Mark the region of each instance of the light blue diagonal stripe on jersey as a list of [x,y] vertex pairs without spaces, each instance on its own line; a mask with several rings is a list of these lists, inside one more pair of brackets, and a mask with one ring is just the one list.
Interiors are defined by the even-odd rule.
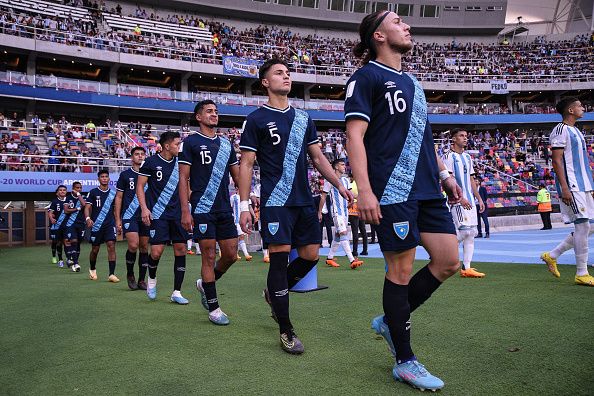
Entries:
[[[343,205],[343,212],[346,217],[348,214],[348,201],[341,196]],[[342,181],[344,187],[348,190],[348,179],[347,181],[346,177],[342,177],[341,181]]]
[[[456,153],[452,153],[452,159],[454,170],[454,174],[456,181],[457,182],[459,186],[463,187],[464,185],[462,178],[462,173],[460,169],[459,162]],[[464,194],[467,192],[463,190]]]
[[380,201],[380,205],[389,205],[406,201],[408,198],[414,182],[416,173],[416,168],[427,121],[427,105],[423,89],[414,76],[408,75],[414,83],[415,89],[409,129],[402,151],[387,183],[383,194]]
[[[77,211],[71,213],[69,218],[66,224],[67,227],[69,227],[73,225],[80,213],[81,212],[77,210]],[[79,209],[81,206],[80,200],[77,199],[77,202],[75,206],[76,209]]]
[[265,206],[269,207],[274,206],[283,206],[287,200],[292,190],[298,158],[302,149],[304,137],[308,124],[308,114],[301,110],[295,108],[295,117],[291,129],[288,140],[283,163],[283,172],[280,179],[276,185],[267,201]]
[[92,228],[92,231],[95,232],[99,231],[106,217],[111,209],[112,204],[116,194],[114,190],[110,190],[109,194],[102,206],[101,210],[96,219]]
[[[575,178],[578,185],[578,191],[585,191],[585,185],[582,172],[583,164],[580,160],[580,155],[582,151],[581,140],[577,134],[570,129],[568,130],[571,142],[572,161]],[[570,188],[571,191],[571,185]]]
[[56,230],[59,229],[66,216],[66,214],[64,211],[64,206],[62,206],[62,210],[56,222],[51,228],[52,230]]
[[464,176],[466,192],[468,196],[467,198],[471,204],[474,203],[474,196],[472,192],[472,186],[471,184],[472,182],[470,177],[471,161],[470,155],[467,154],[466,156],[462,155],[463,160],[465,165],[465,172]]
[[203,194],[197,204],[194,213],[199,214],[209,213],[218,193],[222,179],[227,171],[227,165],[232,148],[229,140],[225,139],[219,139],[220,145],[212,170],[211,176]]
[[[136,193],[132,201],[128,207],[122,218],[124,220],[128,220],[132,218],[136,212],[139,207],[139,202]],[[146,192],[148,188],[148,184],[145,184],[144,188],[144,192]]]
[[165,187],[159,196],[159,197],[152,210],[152,215],[153,219],[159,219],[165,210],[166,207],[174,193],[177,188],[179,180],[179,168],[177,158],[175,158],[175,163],[174,168]]
[[582,153],[583,170],[585,174],[583,180],[585,187],[585,191],[588,191],[592,189],[593,178],[589,159],[589,155],[586,147],[586,143],[584,137],[582,133],[578,128],[574,127],[576,131],[576,134],[579,138],[581,142],[583,148]]

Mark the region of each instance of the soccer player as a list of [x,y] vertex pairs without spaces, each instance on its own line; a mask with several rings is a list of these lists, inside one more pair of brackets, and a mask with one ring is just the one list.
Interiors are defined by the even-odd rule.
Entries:
[[463,196],[461,202],[451,206],[451,212],[456,229],[457,238],[459,243],[463,244],[463,266],[460,272],[462,278],[482,278],[486,275],[478,271],[470,266],[472,260],[474,249],[474,239],[478,234],[477,225],[478,227],[477,208],[475,204],[475,199],[478,203],[478,210],[481,214],[485,209],[484,204],[478,191],[472,159],[468,153],[465,153],[465,149],[468,142],[468,134],[464,129],[454,128],[451,132],[451,139],[452,141],[451,150],[444,156],[443,161],[447,169],[455,178],[458,185],[462,188]]
[[565,223],[573,223],[575,228],[557,247],[550,252],[544,252],[540,258],[546,263],[550,272],[556,277],[560,277],[557,265],[557,258],[565,251],[574,248],[576,264],[576,274],[574,280],[577,285],[594,286],[594,277],[590,276],[587,269],[588,253],[588,236],[592,234],[594,230],[590,223],[594,218],[594,185],[587,147],[583,134],[574,124],[583,117],[585,110],[581,102],[575,97],[563,98],[556,106],[556,110],[563,116],[563,121],[556,126],[551,133],[549,139],[552,150],[552,161],[556,179],[557,190],[561,199],[560,206],[562,217]]
[[[228,325],[230,320],[220,307],[216,290],[216,283],[237,259],[238,238],[229,199],[229,173],[237,185],[239,173],[239,163],[231,141],[225,137],[217,136],[215,128],[218,124],[218,110],[216,104],[209,99],[197,103],[194,110],[194,115],[200,126],[200,131],[187,137],[183,143],[179,158],[180,168],[180,177],[179,188],[182,211],[182,224],[189,233],[192,229],[194,237],[198,242],[201,252],[201,278],[197,280],[196,286],[201,295],[202,304],[208,311],[209,320],[216,325]],[[216,246],[217,242],[220,250],[220,259],[216,262]],[[192,206],[191,214],[188,208],[188,196]]]
[[[345,114],[349,160],[358,189],[358,206],[362,220],[376,225],[378,240],[388,267],[383,288],[384,314],[373,319],[372,326],[377,333],[384,336],[396,358],[396,363],[392,372],[395,380],[404,381],[418,388],[435,390],[444,387],[443,381],[429,373],[412,352],[410,338],[410,314],[430,297],[435,290],[459,268],[458,253],[454,224],[441,192],[439,182],[453,203],[459,202],[461,191],[435,152],[431,128],[427,119],[427,105],[422,87],[415,77],[402,71],[402,58],[413,46],[409,28],[395,12],[381,11],[366,16],[359,25],[360,41],[354,49],[354,54],[362,59],[364,65],[353,74],[347,85],[345,103]],[[430,262],[411,278],[416,248],[421,243],[430,255]]]
[[[317,264],[321,237],[317,212],[309,185],[307,171],[307,153],[316,169],[338,189],[341,195],[352,202],[352,195],[339,180],[319,148],[315,125],[307,113],[289,106],[288,95],[291,90],[291,78],[287,63],[279,59],[269,59],[259,69],[260,82],[267,91],[268,103],[248,115],[245,122],[240,144],[241,153],[240,182],[240,222],[242,230],[249,234],[251,230],[252,217],[249,211],[249,196],[254,162],[257,157],[260,168],[261,198],[261,221],[264,232],[264,243],[270,251],[270,263],[264,295],[279,325],[281,348],[292,355],[303,353],[303,345],[296,335],[289,314],[289,290]],[[288,258],[292,246],[297,249],[298,257],[288,265]]]
[[[339,247],[342,247],[350,263],[350,269],[356,269],[364,263],[353,256],[348,235],[348,209],[349,205],[347,199],[341,196],[337,188],[333,186],[325,179],[320,199],[320,204],[318,210],[318,217],[321,222],[323,216],[322,211],[328,195],[330,196],[331,206],[330,210],[335,228],[335,235],[332,241],[329,253],[327,257],[326,264],[333,267],[337,267],[341,266],[333,259]],[[337,159],[333,161],[332,166],[340,182],[345,188],[350,190],[349,185],[349,181],[344,175],[346,168],[344,159]]]
[[48,218],[51,224],[50,228],[50,232],[52,256],[52,263],[57,264],[61,268],[65,267],[62,254],[63,246],[63,235],[64,227],[63,227],[66,214],[63,209],[66,202],[67,188],[63,185],[59,185],[56,190],[56,198],[53,199],[48,209]]
[[89,277],[92,280],[97,280],[96,265],[97,257],[101,244],[105,243],[108,253],[109,271],[108,282],[116,283],[120,281],[115,274],[116,262],[116,252],[115,248],[116,232],[114,210],[113,205],[116,193],[115,191],[109,188],[110,177],[108,170],[102,169],[97,174],[100,185],[89,192],[86,198],[85,215],[85,219],[87,226],[91,229],[90,234],[91,249],[89,257],[90,264]]
[[[137,183],[136,192],[141,210],[141,218],[143,222],[149,229],[149,240],[151,247],[148,259],[148,268],[147,297],[153,302],[157,296],[157,268],[166,244],[171,243],[174,251],[174,289],[169,301],[185,306],[189,301],[181,295],[181,288],[184,278],[186,266],[186,242],[190,237],[181,224],[181,210],[178,189],[179,175],[178,156],[180,141],[180,136],[178,132],[167,131],[161,134],[159,143],[162,149],[160,153],[147,158],[140,168]],[[145,194],[145,185],[148,186]]]
[[72,185],[72,190],[70,194],[67,198],[67,203],[64,207],[64,211],[67,213],[68,217],[65,223],[65,243],[66,249],[70,252],[71,268],[72,272],[80,272],[79,258],[80,254],[80,244],[83,239],[86,225],[85,218],[85,213],[84,209],[86,205],[86,200],[82,193],[82,184],[76,180]]
[[[146,290],[146,286],[145,277],[148,266],[148,252],[149,230],[140,218],[140,211],[138,199],[136,195],[136,189],[138,174],[140,167],[144,161],[146,153],[144,147],[134,147],[131,151],[132,167],[120,173],[116,188],[115,206],[114,210],[115,216],[116,229],[119,235],[123,233],[127,241],[128,247],[126,254],[127,279],[128,287],[132,290]],[[136,254],[139,249],[139,272],[138,283],[136,280],[134,272],[134,265],[136,261]]]
[[[245,233],[242,231],[239,223],[240,219],[240,212],[239,208],[240,200],[239,191],[236,187],[235,193],[230,197],[230,201],[233,213],[234,220],[237,230],[239,240],[238,245],[242,251],[246,260],[247,261],[251,261],[252,257],[247,250],[245,239]],[[249,210],[251,215],[255,218],[255,214],[250,200]],[[238,254],[238,259],[240,258]]]

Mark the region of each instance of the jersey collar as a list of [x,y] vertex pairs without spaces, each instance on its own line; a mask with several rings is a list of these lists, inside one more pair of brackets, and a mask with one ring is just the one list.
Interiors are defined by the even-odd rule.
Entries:
[[388,71],[395,73],[399,75],[402,75],[402,70],[397,70],[393,68],[383,64],[374,60],[373,60],[368,63],[374,64],[376,66]]
[[205,138],[212,140],[216,140],[219,136],[215,134],[215,136],[213,137],[208,136],[204,134],[199,131],[196,132],[196,133]]
[[280,109],[275,108],[266,104],[265,104],[262,106],[269,110],[279,112],[284,113],[290,110],[291,108],[290,104],[288,107],[282,110]]
[[156,154],[164,161],[168,163],[172,163],[170,162],[174,161],[175,157],[171,157],[173,158],[171,160],[167,160],[163,158],[160,154],[161,153]]

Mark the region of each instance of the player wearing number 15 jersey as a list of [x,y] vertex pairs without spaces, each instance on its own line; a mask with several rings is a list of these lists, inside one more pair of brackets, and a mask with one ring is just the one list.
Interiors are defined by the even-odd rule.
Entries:
[[[381,11],[366,16],[359,26],[360,40],[353,51],[355,55],[362,58],[364,65],[354,73],[347,84],[345,103],[345,118],[347,130],[347,150],[354,177],[358,187],[358,209],[363,220],[377,225],[379,244],[388,266],[383,289],[383,306],[385,314],[372,319],[372,327],[386,338],[397,360],[392,373],[397,380],[405,381],[418,388],[435,390],[444,387],[443,381],[432,375],[417,361],[410,344],[410,313],[428,299],[441,283],[456,272],[458,265],[458,252],[454,226],[440,190],[439,178],[446,193],[457,203],[461,191],[435,152],[431,128],[427,118],[427,105],[423,89],[415,77],[402,71],[402,58],[413,46],[409,27],[395,12]],[[411,278],[416,247],[421,243],[431,256],[431,262]]]

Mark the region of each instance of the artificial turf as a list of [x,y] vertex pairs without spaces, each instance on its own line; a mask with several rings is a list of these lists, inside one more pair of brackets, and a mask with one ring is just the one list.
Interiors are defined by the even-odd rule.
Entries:
[[[343,259],[340,269],[319,265],[319,282],[329,289],[305,294],[291,293],[291,319],[307,351],[299,357],[282,353],[278,341],[278,331],[260,294],[265,283],[267,266],[257,254],[252,262],[239,261],[217,284],[221,307],[230,317],[231,325],[219,328],[209,322],[193,283],[199,275],[199,257],[189,255],[183,293],[191,301],[187,307],[169,303],[172,284],[173,253],[169,248],[159,264],[159,299],[150,303],[143,291],[128,291],[125,280],[124,243],[118,243],[118,284],[108,283],[105,249],[100,254],[98,264],[99,282],[87,280],[88,245],[82,246],[82,273],[73,273],[50,264],[48,247],[1,249],[0,254],[0,394],[85,394],[142,394],[146,395],[187,394],[317,394],[419,394],[418,390],[392,380],[392,362],[385,341],[370,330],[370,319],[382,311],[383,259],[368,259],[359,270],[350,270]],[[413,350],[430,371],[445,381],[444,395],[565,395],[592,394],[594,387],[594,355],[592,317],[594,310],[594,289],[573,285],[574,267],[562,266],[562,279],[554,279],[542,265],[476,264],[477,269],[487,273],[486,279],[451,278],[412,317]]]

